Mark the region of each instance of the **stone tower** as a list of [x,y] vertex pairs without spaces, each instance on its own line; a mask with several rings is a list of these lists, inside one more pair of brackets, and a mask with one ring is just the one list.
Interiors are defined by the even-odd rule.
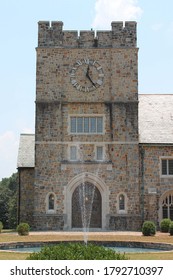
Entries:
[[[91,228],[123,230],[136,230],[140,228],[141,218],[139,184],[138,108],[138,49],[136,45],[136,22],[121,22],[112,22],[112,29],[108,31],[79,31],[69,31],[63,30],[63,22],[45,22],[39,22],[37,57],[36,86],[36,120],[35,143],[35,174],[34,197],[34,228],[39,229],[52,229],[69,230],[82,227],[83,219],[80,215],[83,205],[86,204],[86,210],[90,211],[88,201],[92,201]],[[80,199],[82,189],[86,189],[85,196]]]

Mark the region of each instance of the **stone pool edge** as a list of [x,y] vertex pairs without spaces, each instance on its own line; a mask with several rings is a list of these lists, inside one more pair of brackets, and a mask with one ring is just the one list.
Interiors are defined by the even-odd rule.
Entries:
[[[159,252],[168,252],[173,251],[173,244],[167,243],[152,242],[126,241],[90,241],[87,243],[93,243],[97,245],[108,246],[112,247],[114,246],[119,247],[138,248],[153,249],[157,249],[162,250]],[[83,243],[83,241],[42,241],[40,242],[6,242],[0,243],[0,252],[11,252],[22,253],[19,251],[13,251],[13,249],[21,248],[40,247],[51,245],[57,245],[57,244],[70,242]],[[25,251],[21,252],[25,254]]]

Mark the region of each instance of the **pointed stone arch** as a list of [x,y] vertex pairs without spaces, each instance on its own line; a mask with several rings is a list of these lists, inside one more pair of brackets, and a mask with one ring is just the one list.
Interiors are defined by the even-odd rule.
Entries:
[[64,208],[65,220],[65,224],[64,229],[67,230],[71,230],[72,228],[72,197],[74,192],[76,188],[85,183],[89,184],[89,183],[96,187],[100,194],[101,198],[101,228],[106,230],[107,226],[107,219],[109,212],[109,201],[108,203],[109,192],[108,188],[102,179],[100,178],[96,175],[92,173],[87,172],[83,172],[72,179],[65,188],[65,198],[64,203],[65,201]]

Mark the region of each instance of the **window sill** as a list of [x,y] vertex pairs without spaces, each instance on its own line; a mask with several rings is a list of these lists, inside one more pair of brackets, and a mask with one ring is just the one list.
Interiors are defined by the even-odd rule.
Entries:
[[173,177],[173,175],[161,175],[160,178],[172,179]]
[[70,160],[72,161],[68,160],[70,161],[62,161],[61,164],[75,164],[73,163],[77,164],[81,164],[79,165],[84,164],[112,164],[112,162],[110,161],[99,160],[95,160],[89,161],[91,160],[85,161],[80,161],[76,160],[78,161],[74,161]]
[[121,215],[126,215],[127,213],[127,211],[125,210],[118,210],[118,214]]
[[54,210],[47,210],[46,213],[48,215],[52,215],[56,214],[56,211]]

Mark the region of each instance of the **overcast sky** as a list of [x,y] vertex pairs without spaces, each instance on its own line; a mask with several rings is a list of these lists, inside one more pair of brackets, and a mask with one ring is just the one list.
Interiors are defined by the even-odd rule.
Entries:
[[139,70],[139,93],[166,94],[173,94],[173,78],[172,73],[173,57],[172,53],[173,47],[173,0],[87,0],[83,1],[79,0],[30,0],[26,1],[22,0],[6,0],[0,2],[0,35],[1,39],[0,50],[0,94],[1,98],[0,137],[0,178],[9,177],[16,171],[17,161],[17,155],[20,133],[34,133],[35,103],[35,90],[36,56],[35,47],[37,47],[37,22],[41,20],[47,20],[52,21],[59,20],[64,22],[64,29],[71,30],[111,29],[111,22],[116,21],[135,20],[138,24]]

